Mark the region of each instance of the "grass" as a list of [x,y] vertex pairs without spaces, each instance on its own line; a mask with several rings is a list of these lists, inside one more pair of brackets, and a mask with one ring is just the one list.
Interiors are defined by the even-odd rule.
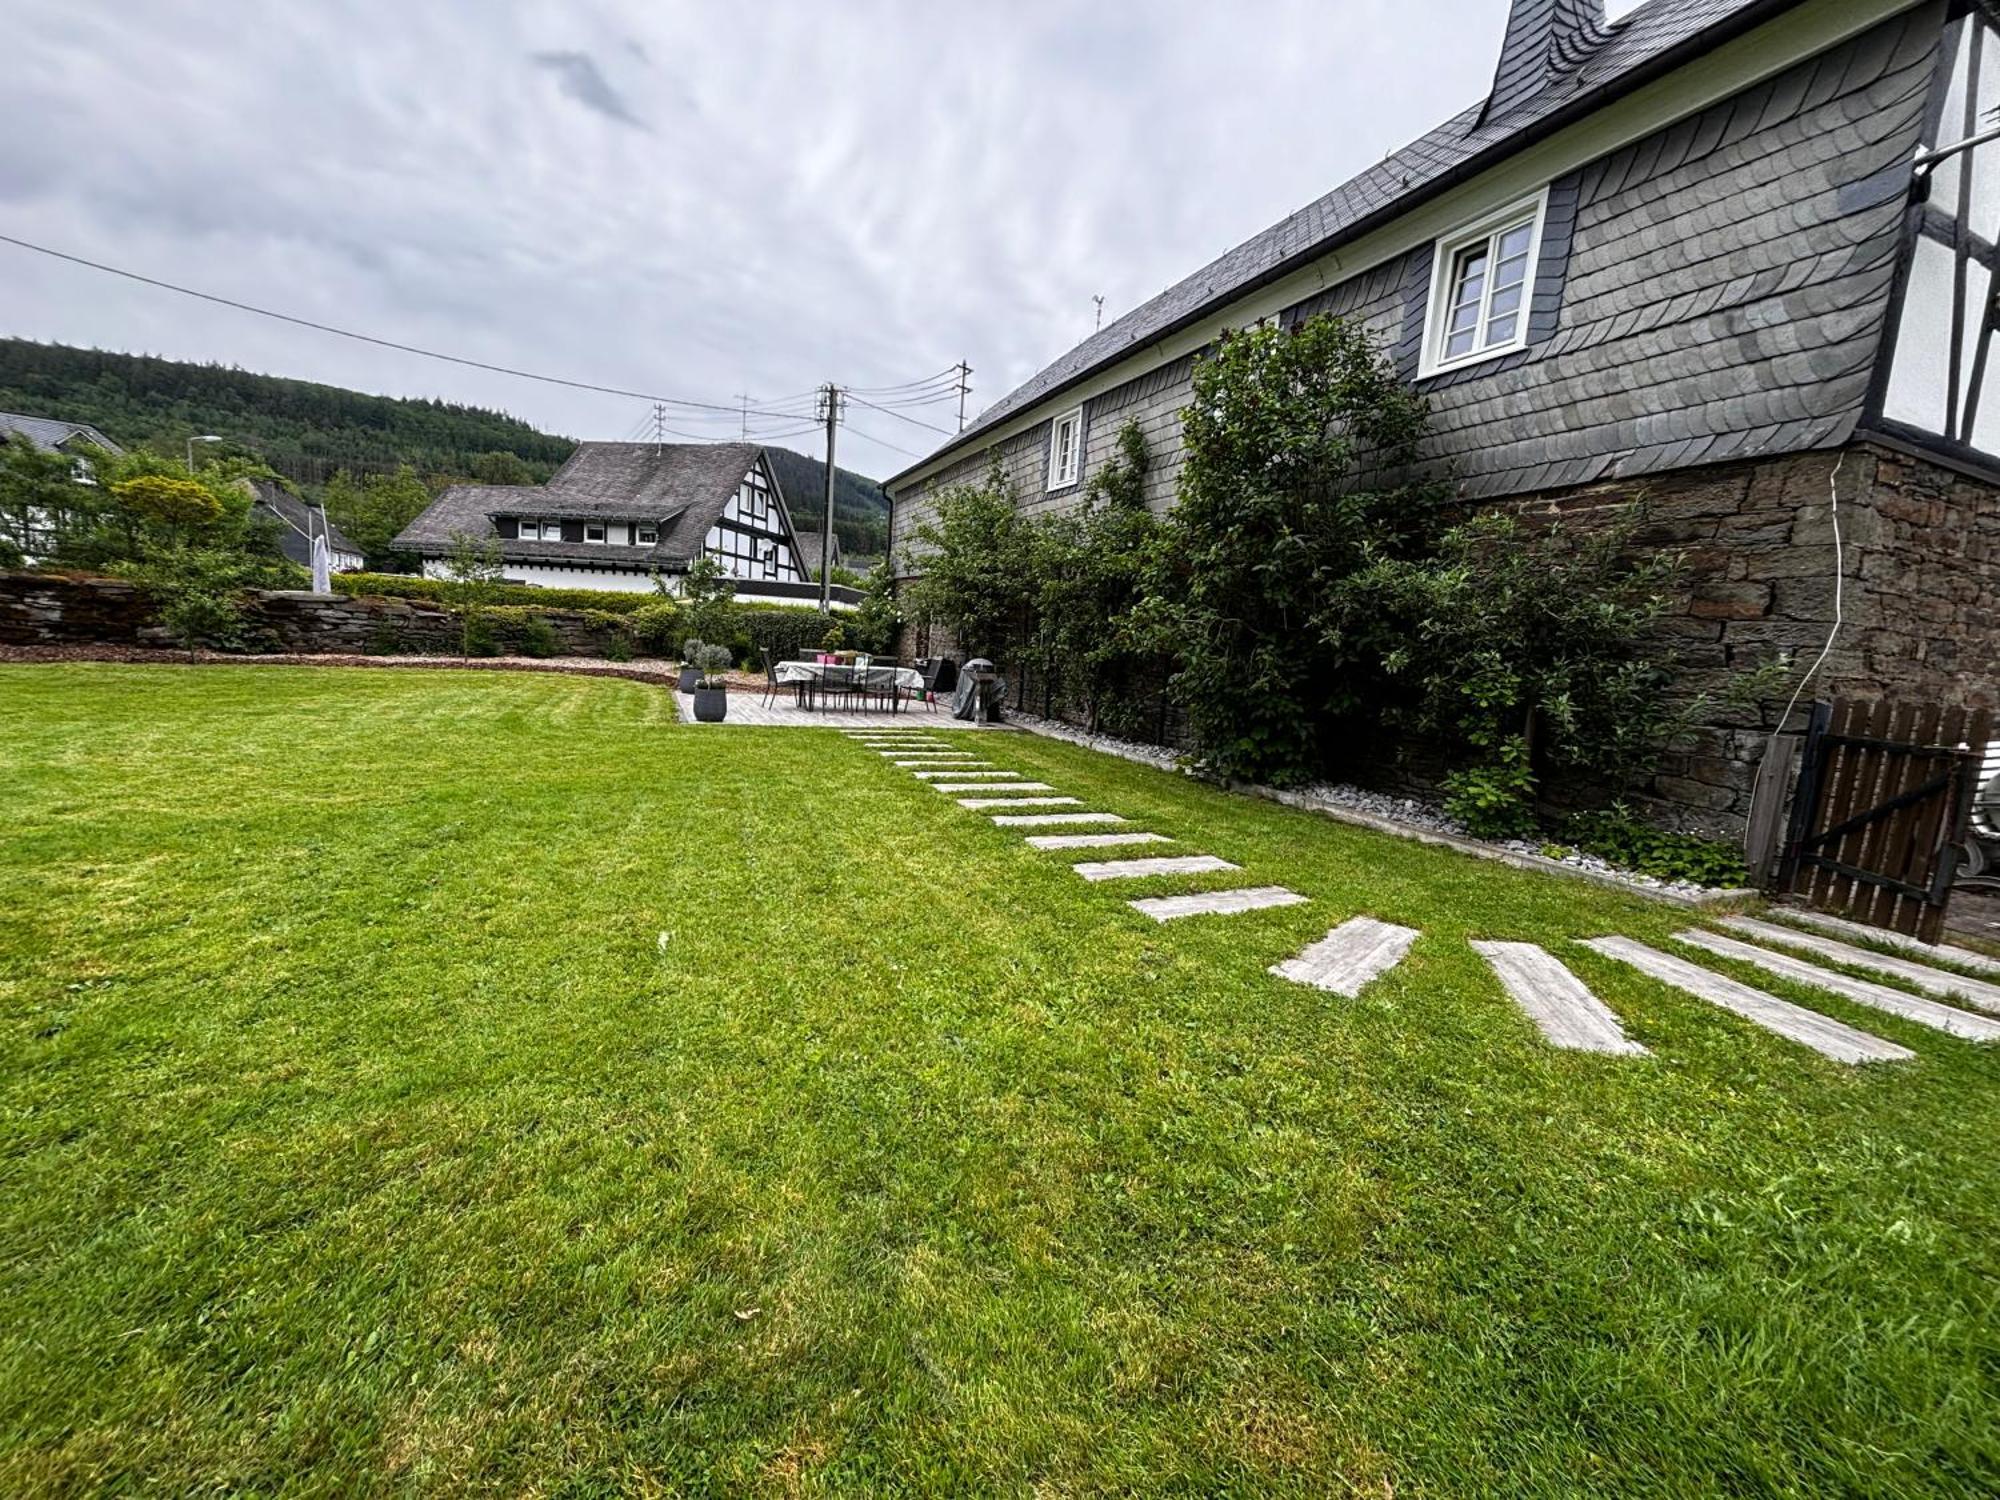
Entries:
[[[1568,944],[1612,930],[1667,943],[1683,917],[1623,895],[1394,841],[1027,736],[980,739],[995,760],[1246,866],[1213,884],[1285,882],[1310,906],[1156,927],[1123,900],[1197,882],[1098,887],[834,734],[675,726],[659,690],[632,682],[505,674],[69,666],[0,675],[0,1493],[983,1493],[1991,1495],[2000,1485],[2000,1162],[1991,1053],[1822,996],[1816,1006],[1918,1051],[1914,1064],[1844,1069]],[[1504,1000],[1466,938],[1527,938],[1560,950],[1655,1055],[1626,1061],[1553,1052]],[[1423,929],[1408,962],[1354,1002],[1271,978],[1265,967],[1360,911]]]

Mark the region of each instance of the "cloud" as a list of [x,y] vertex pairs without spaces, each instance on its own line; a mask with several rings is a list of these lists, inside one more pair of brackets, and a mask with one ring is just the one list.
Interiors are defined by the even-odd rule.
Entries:
[[[1503,0],[1349,0],[1335,11],[1320,0],[1159,0],[1145,8],[1021,0],[1003,9],[907,0],[766,0],[757,7],[663,6],[644,0],[361,0],[252,10],[249,0],[10,0],[10,88],[0,92],[0,139],[35,143],[0,164],[0,226],[12,235],[297,315],[505,366],[731,407],[742,390],[805,417],[759,425],[807,447],[812,389],[826,381],[887,388],[969,360],[975,413],[1090,333],[1100,293],[1107,322],[1477,98],[1486,89],[1505,11]],[[508,379],[349,343],[0,248],[0,332],[225,363],[369,390],[494,405],[571,436],[618,438],[645,417],[644,403]],[[859,408],[840,437],[842,457],[869,473],[892,473],[944,435]],[[738,416],[689,410],[677,426],[734,437]],[[943,428],[956,421],[952,401],[907,414]]]
[[531,54],[531,62],[557,75],[559,89],[569,98],[619,123],[650,132],[650,127],[629,109],[623,99],[611,85],[589,53],[578,51],[554,51]]

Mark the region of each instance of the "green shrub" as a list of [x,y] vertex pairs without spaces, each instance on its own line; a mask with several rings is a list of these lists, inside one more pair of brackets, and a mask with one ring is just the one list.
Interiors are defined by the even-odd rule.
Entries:
[[1610,809],[1573,815],[1565,823],[1563,833],[1581,848],[1624,868],[1665,880],[1685,881],[1708,887],[1740,887],[1748,884],[1748,874],[1741,851],[1734,843],[1660,829],[1638,819],[1624,805],[1614,804]]
[[649,656],[664,657],[672,655],[682,630],[682,613],[677,603],[670,599],[655,597],[648,599],[626,616],[632,644]]
[[496,622],[489,613],[467,617],[462,630],[461,651],[462,656],[490,658],[501,654],[501,646],[496,629]]
[[612,634],[609,638],[604,654],[606,660],[619,663],[628,662],[633,659],[633,650],[630,640],[626,634],[621,632]]
[[1445,810],[1477,837],[1493,839],[1526,837],[1534,831],[1533,801],[1534,779],[1525,742],[1519,736],[1508,739],[1493,757],[1480,764],[1451,773],[1444,779]]
[[[587,609],[625,615],[659,599],[657,594],[603,590],[545,588],[511,584],[496,584],[491,602],[504,605],[535,606],[545,609]],[[358,597],[394,597],[441,604],[449,603],[449,582],[413,575],[352,573],[334,575],[332,582],[336,592]]]
[[519,647],[523,654],[535,659],[546,659],[558,655],[561,650],[561,642],[555,630],[546,617],[537,615],[526,620],[519,631]]

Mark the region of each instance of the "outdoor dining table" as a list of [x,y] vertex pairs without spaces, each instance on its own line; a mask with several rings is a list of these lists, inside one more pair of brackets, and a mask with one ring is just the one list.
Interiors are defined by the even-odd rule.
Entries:
[[922,674],[910,667],[793,661],[778,662],[775,671],[778,683],[793,686],[800,708],[812,708],[818,698],[836,696],[880,701],[892,712],[900,711],[905,693],[920,694],[924,687]]

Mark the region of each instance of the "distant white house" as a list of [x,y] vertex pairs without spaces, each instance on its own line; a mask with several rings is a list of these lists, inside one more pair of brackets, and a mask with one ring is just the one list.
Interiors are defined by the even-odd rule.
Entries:
[[[649,591],[657,575],[672,589],[697,556],[713,556],[736,582],[736,597],[745,603],[816,604],[820,588],[803,562],[788,505],[763,449],[755,444],[582,443],[545,486],[454,485],[398,535],[393,547],[422,557],[425,576],[444,577],[456,536],[498,541],[507,580],[534,586],[627,591]],[[836,587],[830,592],[835,608],[852,608],[860,601],[858,591]]]
[[[98,482],[89,454],[92,449],[117,457],[125,450],[91,424],[13,413],[0,413],[0,445],[22,438],[44,453],[61,453],[71,458],[71,476],[78,484],[93,486]],[[0,536],[16,543],[31,562],[49,543],[50,517],[40,509],[30,508],[23,514],[17,514],[11,523],[0,516]]]

